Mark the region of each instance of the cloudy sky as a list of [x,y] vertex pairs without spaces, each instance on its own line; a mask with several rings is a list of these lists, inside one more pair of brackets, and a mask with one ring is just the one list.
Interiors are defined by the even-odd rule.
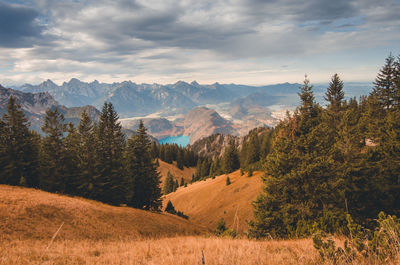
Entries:
[[284,82],[301,82],[306,72],[313,83],[328,82],[333,73],[337,73],[346,81],[372,81],[389,53],[400,54],[400,0],[226,0],[177,0],[38,0],[14,1],[0,0],[0,84],[11,85],[26,83],[38,83],[47,79],[60,83],[73,77],[88,81],[96,80],[107,82],[130,80],[139,83],[172,83],[178,80],[190,81],[195,80],[201,83],[214,83],[268,84]]

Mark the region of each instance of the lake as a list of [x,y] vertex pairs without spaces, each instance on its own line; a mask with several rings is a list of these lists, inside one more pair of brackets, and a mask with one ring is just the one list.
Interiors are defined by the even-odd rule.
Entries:
[[183,147],[187,146],[189,144],[190,140],[190,136],[186,136],[183,135],[179,136],[171,136],[158,140],[160,144],[167,144],[165,143],[173,144],[177,144]]

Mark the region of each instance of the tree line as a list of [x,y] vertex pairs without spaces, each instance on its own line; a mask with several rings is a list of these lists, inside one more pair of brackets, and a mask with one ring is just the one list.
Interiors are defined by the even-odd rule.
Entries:
[[362,96],[358,101],[354,98],[345,101],[342,81],[337,74],[333,75],[325,95],[326,109],[315,102],[312,86],[306,76],[299,94],[301,104],[292,115],[288,115],[274,130],[271,151],[267,156],[265,164],[264,188],[262,193],[254,203],[255,220],[250,223],[249,235],[258,238],[273,236],[278,237],[300,237],[307,236],[317,229],[332,233],[348,233],[346,217],[349,213],[356,222],[367,228],[376,227],[376,217],[380,211],[390,214],[400,214],[400,57],[396,58],[390,55],[377,75],[372,92],[367,96]]
[[[241,139],[237,137],[226,135],[228,144],[224,147],[221,142],[216,144],[214,142],[218,136],[223,142],[223,137],[217,133],[201,140],[201,145],[205,145],[208,149],[213,150],[210,155],[199,156],[196,166],[196,172],[191,181],[197,181],[216,176],[233,172],[242,168],[242,172],[247,171],[251,172],[254,170],[262,170],[265,159],[268,154],[271,150],[272,137],[274,129],[273,128],[262,128],[256,128],[252,130],[245,136]],[[216,146],[219,144],[221,149],[216,152],[214,151],[213,142]]]
[[93,121],[84,110],[77,128],[70,124],[65,124],[63,115],[55,108],[47,110],[42,128],[44,137],[29,129],[29,123],[20,105],[16,103],[14,98],[10,97],[7,106],[7,110],[0,120],[0,184],[16,185],[37,188],[47,191],[80,196],[115,205],[126,204],[132,207],[156,211],[160,210],[161,202],[160,176],[157,171],[151,151],[151,142],[142,121],[137,131],[130,139],[126,140],[116,113],[111,103],[104,103],[98,123]]

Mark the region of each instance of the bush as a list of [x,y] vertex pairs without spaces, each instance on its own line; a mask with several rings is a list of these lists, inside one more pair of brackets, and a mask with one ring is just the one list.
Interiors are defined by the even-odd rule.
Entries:
[[370,238],[371,234],[369,230],[365,229],[359,225],[354,223],[350,215],[347,215],[347,226],[350,238],[346,239],[344,243],[344,248],[336,247],[332,237],[320,231],[316,232],[313,236],[314,248],[317,249],[322,260],[335,264],[359,263],[361,264],[368,263],[375,264],[388,263],[400,257],[400,219],[395,216],[386,215],[382,212],[378,216],[377,225],[371,240]]
[[226,227],[226,223],[224,219],[225,218],[222,218],[218,221],[217,226],[214,233],[218,236],[223,234],[227,229]]
[[227,176],[226,180],[226,184],[227,186],[231,184],[231,182],[229,176]]
[[214,234],[217,236],[225,237],[236,238],[237,236],[237,231],[233,230],[234,229],[228,228],[226,227],[226,223],[223,217],[218,221],[217,226],[214,232]]

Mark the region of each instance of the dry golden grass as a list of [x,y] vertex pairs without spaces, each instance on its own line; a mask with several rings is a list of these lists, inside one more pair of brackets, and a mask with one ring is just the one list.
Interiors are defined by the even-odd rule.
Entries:
[[189,167],[191,168],[184,167],[183,171],[176,166],[176,162],[173,162],[173,164],[169,164],[159,159],[159,161],[158,159],[160,165],[157,169],[161,176],[161,185],[163,185],[168,173],[168,171],[178,180],[179,184],[182,177],[184,178],[186,184],[190,182],[192,178],[192,174],[195,174],[197,168],[193,167]]
[[0,242],[0,265],[25,265],[44,264],[49,265],[58,264],[62,265],[95,264],[125,265],[136,264],[173,265],[186,264],[190,265],[201,264],[202,250],[204,254],[205,264],[210,265],[225,264],[232,265],[299,264],[316,264],[319,259],[317,252],[313,248],[311,240],[271,241],[260,242],[255,241],[197,237],[175,237],[161,239],[128,241],[94,241],[56,240],[47,252],[45,250],[48,242],[33,240],[6,242]]
[[227,226],[241,232],[247,230],[247,224],[246,220],[251,220],[253,217],[253,207],[251,204],[261,192],[263,184],[261,178],[262,172],[254,172],[252,177],[248,177],[246,172],[242,177],[239,170],[229,174],[231,185],[226,185],[226,175],[219,176],[214,179],[208,179],[205,181],[196,182],[186,187],[181,187],[176,191],[165,196],[164,203],[171,201],[176,209],[189,216],[189,220],[206,226],[210,229],[215,229],[218,220],[222,217],[225,219]]
[[0,241],[15,239],[49,239],[63,222],[65,222],[57,238],[71,240],[87,239],[94,240],[110,240],[133,239],[144,237],[161,237],[181,235],[194,235],[203,234],[206,230],[188,221],[173,215],[156,213],[125,207],[116,207],[85,199],[58,195],[32,189],[0,185]]

